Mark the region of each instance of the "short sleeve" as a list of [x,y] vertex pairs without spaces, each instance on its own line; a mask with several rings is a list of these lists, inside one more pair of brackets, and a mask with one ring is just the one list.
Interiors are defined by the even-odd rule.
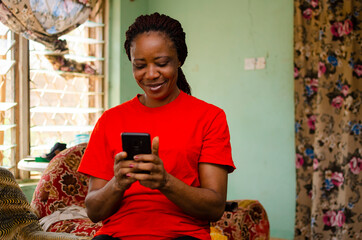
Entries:
[[111,155],[108,149],[109,147],[106,131],[108,125],[107,122],[107,112],[104,112],[97,122],[93,130],[88,144],[78,169],[79,172],[95,177],[107,180],[110,180],[113,176],[114,156]]
[[227,167],[229,173],[233,172],[236,168],[233,162],[232,157],[231,147],[230,140],[230,135],[225,113],[221,109],[214,117],[210,122],[205,131],[202,147],[201,154],[199,162],[210,163],[214,164],[223,165]]

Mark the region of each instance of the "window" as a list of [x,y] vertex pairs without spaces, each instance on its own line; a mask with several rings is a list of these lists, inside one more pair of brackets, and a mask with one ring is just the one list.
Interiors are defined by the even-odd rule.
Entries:
[[106,82],[105,71],[105,21],[106,1],[97,2],[87,22],[72,31],[60,37],[67,40],[69,51],[65,56],[46,50],[42,44],[24,39],[13,33],[5,26],[0,23],[0,165],[15,169],[16,163],[26,156],[39,156],[48,152],[56,142],[64,142],[69,147],[85,140],[92,130],[96,122],[104,110],[106,103],[105,86]]
[[14,35],[7,27],[0,23],[0,165],[9,168],[13,168],[16,163],[15,157],[16,137],[15,110],[16,105],[17,105],[15,97],[15,76],[14,71],[15,61],[14,46],[15,44]]
[[105,45],[104,38],[104,28],[103,7],[100,11],[86,22],[61,38],[67,40],[69,51],[63,58],[54,53],[45,50],[44,46],[31,40],[29,45],[30,55],[29,61],[30,67],[30,156],[38,156],[49,151],[56,142],[66,142],[68,147],[76,144],[83,139],[87,138],[104,109],[104,49]]

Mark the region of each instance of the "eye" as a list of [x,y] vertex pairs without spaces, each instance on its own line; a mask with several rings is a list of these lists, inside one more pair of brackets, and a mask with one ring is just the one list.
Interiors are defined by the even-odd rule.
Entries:
[[145,67],[145,65],[143,64],[133,64],[134,68],[139,69],[141,69]]
[[165,67],[168,63],[169,62],[160,62],[162,63],[157,63],[157,66],[161,67]]

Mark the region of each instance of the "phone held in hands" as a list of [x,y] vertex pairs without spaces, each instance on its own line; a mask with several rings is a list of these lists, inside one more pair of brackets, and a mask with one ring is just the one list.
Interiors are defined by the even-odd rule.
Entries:
[[127,156],[126,160],[133,160],[135,155],[142,154],[151,154],[151,143],[150,134],[146,133],[125,132],[121,133],[123,151],[127,152]]

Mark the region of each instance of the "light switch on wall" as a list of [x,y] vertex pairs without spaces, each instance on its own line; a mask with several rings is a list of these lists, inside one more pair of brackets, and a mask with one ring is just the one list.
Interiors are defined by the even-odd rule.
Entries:
[[244,67],[245,70],[253,70],[255,69],[256,59],[257,58],[245,58]]
[[256,60],[255,69],[265,69],[266,63],[265,58],[263,57],[258,57]]

